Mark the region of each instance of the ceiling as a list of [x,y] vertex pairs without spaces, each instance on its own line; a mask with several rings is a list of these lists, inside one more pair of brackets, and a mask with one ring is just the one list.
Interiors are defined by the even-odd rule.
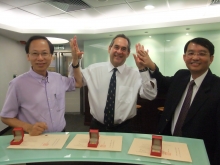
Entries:
[[[192,32],[199,31],[216,30],[220,30],[220,4],[218,0],[18,0],[0,0],[0,35],[19,41],[23,40],[25,41],[31,36],[35,34],[44,35],[50,37],[60,37],[69,40],[73,35],[77,35],[79,45],[82,47],[84,40],[98,39],[103,38],[110,38],[119,33],[123,33],[128,36],[149,35],[169,33]],[[152,5],[156,8],[149,10],[143,8],[147,5]]]

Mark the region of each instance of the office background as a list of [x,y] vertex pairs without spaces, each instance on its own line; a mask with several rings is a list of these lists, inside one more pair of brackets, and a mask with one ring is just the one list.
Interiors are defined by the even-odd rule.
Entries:
[[[133,67],[136,67],[133,57],[134,52],[135,54],[135,44],[140,43],[146,47],[144,48],[149,50],[149,54],[152,59],[158,66],[161,72],[165,75],[170,76],[174,74],[178,69],[182,69],[186,68],[184,61],[183,62],[184,47],[187,41],[196,37],[203,37],[208,39],[214,44],[215,48],[215,53],[214,60],[210,67],[213,73],[220,76],[219,68],[220,62],[220,31],[204,31],[202,32],[197,32],[191,33],[188,35],[184,34],[186,33],[164,34],[152,35],[151,38],[147,35],[143,36],[135,36],[129,37],[131,41],[131,51],[130,55],[126,61],[126,64]],[[85,51],[84,60],[84,66],[86,67],[91,64],[97,62],[104,62],[109,60],[109,56],[107,52],[111,39],[102,39],[98,40],[84,41],[84,53]]]
[[[210,39],[214,44],[216,49],[214,61],[211,66],[212,72],[220,77],[219,67],[220,62],[219,51],[220,39],[220,18],[219,1],[213,0],[138,0],[69,0],[65,1],[49,0],[0,0],[0,97],[0,110],[2,109],[9,83],[15,75],[19,75],[29,70],[30,66],[24,50],[24,44],[31,35],[39,34],[51,37],[60,37],[69,40],[75,33],[78,37],[80,49],[85,51],[83,62],[85,67],[96,62],[107,61],[109,58],[107,51],[109,43],[114,36],[119,33],[125,33],[131,40],[131,53],[126,62],[128,66],[136,67],[132,55],[135,51],[135,44],[139,42],[149,49],[150,56],[159,67],[162,73],[168,76],[173,74],[177,69],[186,68],[182,58],[184,45],[190,39],[197,37],[204,37]],[[76,113],[80,112],[80,93],[78,89],[76,92],[66,93],[69,97],[66,100],[66,113]],[[145,10],[144,6],[149,4],[155,7],[153,10]],[[7,126],[0,122],[0,131]],[[67,43],[63,51],[70,51]]]
[[[186,68],[186,67],[182,58],[184,45],[189,40],[196,37],[204,37],[208,39],[214,43],[215,47],[215,53],[214,60],[210,67],[213,73],[220,76],[219,68],[220,64],[220,31],[205,31],[201,32],[190,33],[188,36],[184,33],[166,34],[152,35],[150,39],[149,36],[134,36],[130,37],[131,41],[131,53],[126,62],[126,64],[130,66],[135,67],[135,62],[134,62],[132,54],[135,53],[135,44],[139,42],[145,46],[145,48],[149,49],[149,53],[153,61],[158,65],[160,69],[163,74],[168,76],[172,75],[179,69]],[[29,62],[27,60],[25,52],[24,47],[20,42],[7,38],[3,36],[0,36],[0,92],[0,108],[2,109],[6,94],[9,82],[13,79],[13,75],[15,74],[19,75],[29,70],[30,66]],[[108,46],[111,40],[112,39],[101,39],[97,40],[84,41],[84,66],[86,67],[91,64],[97,62],[101,62],[109,60],[109,56],[107,52]],[[2,123],[0,123],[0,131],[7,127]],[[77,94],[72,96],[77,100],[79,100],[79,90]],[[79,112],[80,110],[73,107],[68,107],[75,112]],[[68,52],[68,45],[66,49]]]

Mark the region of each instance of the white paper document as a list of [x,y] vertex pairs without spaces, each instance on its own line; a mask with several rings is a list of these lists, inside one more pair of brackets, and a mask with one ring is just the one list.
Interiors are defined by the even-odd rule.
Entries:
[[62,149],[62,148],[64,145],[69,136],[69,134],[44,134],[37,136],[31,136],[28,134],[24,134],[23,142],[19,145],[10,145],[6,148],[13,149]]
[[121,151],[122,149],[122,136],[115,136],[99,135],[99,143],[97,147],[97,148],[92,147],[88,147],[89,138],[89,134],[77,134],[67,146],[66,148],[71,149],[76,149],[93,150],[98,150],[115,151]]
[[192,160],[188,149],[187,144],[183,143],[171,142],[162,141],[162,155],[161,157],[151,156],[150,154],[151,150],[152,140],[148,140],[144,139],[134,138],[133,142],[128,152],[128,154],[144,156],[160,158],[172,160],[183,161],[188,162],[192,162]]

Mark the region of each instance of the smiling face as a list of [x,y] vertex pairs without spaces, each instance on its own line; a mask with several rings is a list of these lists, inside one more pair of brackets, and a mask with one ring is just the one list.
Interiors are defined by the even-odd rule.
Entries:
[[210,55],[210,53],[208,49],[198,44],[191,42],[188,46],[186,52],[183,56],[183,58],[187,67],[190,71],[192,75],[193,79],[194,79],[202,75],[209,67],[213,60],[214,56],[212,55]]
[[39,74],[43,76],[46,76],[47,70],[51,62],[52,58],[52,54],[50,53],[50,49],[47,41],[43,39],[36,39],[38,40],[34,40],[30,43],[29,52],[27,55],[27,58],[30,62],[32,66],[33,70],[34,71]]
[[115,39],[113,45],[109,47],[108,51],[110,55],[110,60],[113,66],[116,67],[123,65],[130,53],[128,49],[128,42],[125,38],[119,37]]

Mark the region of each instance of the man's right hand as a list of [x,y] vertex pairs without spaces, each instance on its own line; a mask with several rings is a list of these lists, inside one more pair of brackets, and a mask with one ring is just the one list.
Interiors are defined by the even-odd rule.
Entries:
[[25,132],[29,133],[29,135],[34,136],[40,135],[41,134],[46,130],[48,129],[47,124],[43,122],[36,122],[35,124],[31,124],[26,122],[24,122],[16,118],[7,118],[1,117],[2,122],[7,125],[11,127],[21,127],[23,128]]
[[78,59],[81,59],[82,55],[84,52],[81,52],[78,46],[77,39],[77,37],[75,36],[71,39],[70,40],[70,44],[69,42],[72,54],[73,62],[75,62],[75,65],[74,66],[78,64]]
[[47,127],[46,123],[42,122],[38,122],[32,125],[30,125],[30,126],[27,131],[28,131],[29,135],[34,136],[40,135],[41,134],[46,130],[49,128]]
[[[137,65],[139,69],[139,70],[148,67],[146,68],[150,68],[153,72],[156,68],[156,67],[152,60],[151,59],[148,53],[148,50],[144,50],[144,46],[139,43],[137,44],[136,45],[136,60],[135,60]],[[138,60],[138,65],[137,63]]]

